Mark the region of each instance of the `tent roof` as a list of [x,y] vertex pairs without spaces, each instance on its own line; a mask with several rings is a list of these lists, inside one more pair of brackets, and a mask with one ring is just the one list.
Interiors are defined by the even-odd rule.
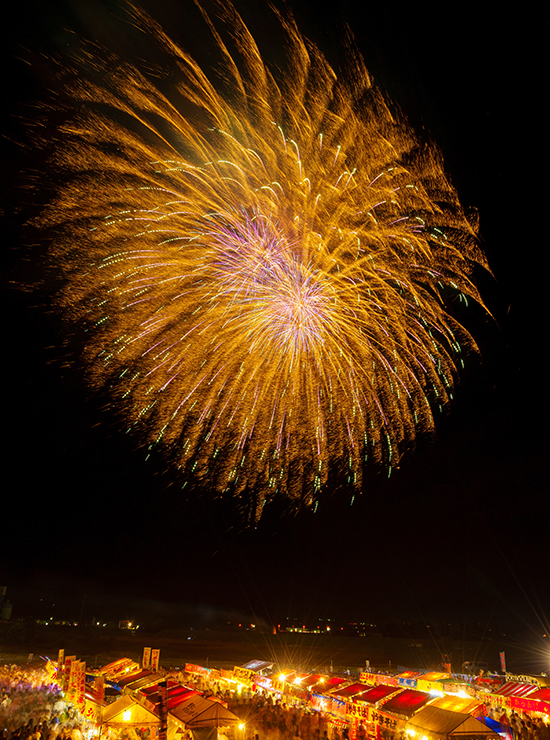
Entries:
[[443,736],[452,735],[479,735],[496,740],[500,740],[500,736],[496,733],[491,731],[486,725],[468,714],[438,708],[432,705],[422,709],[413,716],[408,722],[409,726],[418,728],[424,731]]
[[420,676],[420,672],[418,671],[406,671],[397,675],[396,678],[407,678],[405,679],[415,678]]
[[260,660],[252,660],[240,667],[258,672],[268,669],[273,667],[274,663]]
[[[107,724],[111,726],[135,726],[160,725],[160,721],[156,714],[146,707],[134,701],[130,695],[126,695],[121,697],[104,709],[103,714],[103,724]],[[130,711],[131,715],[129,720],[125,720],[123,716],[126,711]]]
[[463,698],[452,694],[447,694],[447,695],[439,698],[432,702],[430,706],[453,711],[454,712],[460,712],[469,714],[482,703],[479,699],[468,697]]
[[500,688],[494,693],[505,696],[525,696],[534,692],[538,688],[534,684],[514,681],[509,681]]
[[240,723],[241,720],[234,714],[219,702],[210,702],[211,707],[190,722],[188,726],[195,730],[204,727],[223,727]]
[[390,686],[379,684],[363,692],[355,697],[356,700],[362,701],[370,704],[374,704],[401,690],[401,687],[397,686]]
[[410,717],[416,711],[424,704],[433,698],[428,693],[411,689],[404,689],[384,703],[382,708],[383,710]]
[[135,672],[127,674],[120,678],[117,682],[119,686],[125,686],[128,684],[138,680],[152,675],[152,671],[145,669]]
[[450,678],[450,673],[432,671],[418,676],[418,680],[435,681],[446,678]]
[[169,712],[170,715],[191,728],[225,726],[241,722],[238,717],[228,710],[219,702],[206,699],[201,696],[195,696],[184,702]]
[[321,674],[311,674],[306,677],[301,683],[302,687],[311,687],[322,681],[320,680],[327,678]]
[[[148,675],[142,675],[131,677],[129,681],[125,680],[125,688],[132,691],[137,691],[150,686],[156,686],[164,678],[159,674],[148,672]],[[119,685],[123,685],[120,680]]]
[[323,694],[335,689],[345,683],[346,683],[346,679],[338,677],[331,677],[329,678],[325,678],[324,682],[319,681],[319,683],[315,685],[315,689],[314,693],[319,694]]
[[123,674],[135,674],[140,672],[138,664],[128,658],[123,658],[112,662],[95,671],[96,674],[110,677],[114,677]]
[[358,694],[363,693],[372,687],[367,684],[359,683],[355,683],[348,686],[346,686],[340,689],[338,688],[332,691],[331,695],[336,697],[347,698],[354,696]]
[[532,693],[529,694],[529,699],[534,699],[540,701],[550,701],[550,687],[544,688],[539,688]]
[[[178,685],[167,688],[167,707],[169,710],[174,708],[183,702],[200,693],[196,690],[192,690],[182,685]],[[153,704],[156,705],[160,704],[162,697],[161,692],[158,686],[151,687],[152,691],[142,692],[147,696],[147,700]]]

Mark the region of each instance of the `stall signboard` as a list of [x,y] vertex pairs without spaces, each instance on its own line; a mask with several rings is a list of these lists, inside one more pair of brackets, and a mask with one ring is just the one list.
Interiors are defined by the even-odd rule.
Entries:
[[325,696],[318,694],[312,694],[311,699],[310,697],[309,704],[310,708],[316,711],[322,712],[326,711],[326,706],[328,702],[327,698]]
[[541,678],[534,676],[523,674],[518,674],[506,673],[506,681],[512,681],[531,684],[544,688],[546,686],[546,682],[541,676]]
[[192,664],[185,664],[185,671],[189,673],[193,673],[205,676],[210,676],[210,669],[198,665]]
[[346,701],[346,718],[362,721],[367,723],[371,721],[372,708],[366,704],[362,704],[350,701]]
[[401,686],[411,688],[416,688],[417,684],[417,679],[413,678],[399,677],[398,680],[398,684]]
[[272,683],[272,691],[283,693],[285,689],[285,683],[281,681],[273,680]]
[[369,672],[361,672],[360,675],[360,681],[361,683],[376,684],[376,678],[378,674],[374,674]]
[[510,698],[502,695],[494,694],[481,694],[480,692],[479,696],[483,699],[484,702],[488,703],[492,706],[496,706],[504,708],[510,708]]
[[308,704],[315,710],[331,714],[338,717],[345,718],[346,714],[346,702],[329,696],[317,694],[313,694]]
[[377,725],[379,725],[381,729],[388,729],[394,732],[405,728],[406,722],[387,713],[385,713],[379,710],[373,710],[371,714],[371,721]]
[[257,675],[254,680],[257,686],[270,691],[273,689],[273,683],[274,683],[272,679],[268,677]]
[[96,724],[97,725],[101,724],[101,705],[94,701],[86,698],[84,710],[82,714],[88,720]]
[[397,676],[392,676],[381,674],[376,674],[365,672],[361,672],[360,677],[361,683],[365,683],[377,685],[399,686],[398,680]]
[[520,697],[509,697],[509,707],[515,709],[520,709],[521,711],[538,712],[550,715],[550,702]]
[[346,713],[346,703],[342,700],[331,697],[329,700],[329,706],[328,710],[331,715],[344,719],[345,719]]
[[377,675],[376,685],[385,685],[395,687],[399,686],[398,680],[396,676],[381,675]]
[[346,702],[335,698],[320,694],[313,694],[309,701],[309,706],[316,711],[328,713],[341,718],[345,718],[346,714]]
[[381,730],[386,729],[394,732],[405,728],[406,724],[403,720],[364,704],[350,702],[346,702],[346,718],[349,720],[355,720],[363,723],[369,725],[379,726]]
[[234,678],[240,681],[245,683],[250,684],[255,680],[256,675],[254,671],[250,669],[245,668],[238,666],[234,666],[233,672]]

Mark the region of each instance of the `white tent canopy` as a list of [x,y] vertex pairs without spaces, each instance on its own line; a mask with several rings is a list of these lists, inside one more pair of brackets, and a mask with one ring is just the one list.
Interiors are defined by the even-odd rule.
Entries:
[[191,729],[206,727],[219,727],[237,724],[240,722],[239,718],[227,709],[219,702],[206,699],[200,696],[195,696],[169,711],[169,718],[173,718],[177,723]]
[[103,711],[103,716],[102,723],[112,727],[131,727],[160,726],[160,720],[158,716],[149,709],[135,701],[130,695],[124,695],[108,706]]

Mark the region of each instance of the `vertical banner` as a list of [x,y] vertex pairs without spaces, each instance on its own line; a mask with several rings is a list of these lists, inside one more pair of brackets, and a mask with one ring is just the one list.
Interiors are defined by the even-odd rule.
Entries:
[[503,673],[506,673],[506,666],[505,651],[501,651],[499,655],[500,655],[500,661],[501,669]]
[[74,703],[79,712],[83,715],[85,708],[85,685],[86,665],[85,661],[78,661],[76,673]]
[[93,695],[95,700],[100,707],[103,706],[105,690],[105,681],[104,676],[95,676],[93,684]]
[[68,682],[68,685],[66,693],[66,697],[69,701],[74,702],[75,697],[76,693],[76,688],[79,671],[78,668],[80,661],[76,660],[73,655],[70,665],[69,670],[69,674],[67,678]]
[[63,673],[65,658],[65,652],[63,648],[58,651],[57,670],[57,681],[61,688],[62,687],[63,677]]
[[86,699],[84,712],[83,713],[84,718],[92,722],[97,726],[101,725],[102,721],[102,707],[98,705],[94,700]]
[[65,659],[63,675],[63,684],[62,688],[63,692],[67,693],[69,689],[71,670],[72,664],[75,660],[77,656],[67,656]]
[[142,666],[143,669],[149,669],[151,666],[151,648],[149,647],[144,647],[143,651]]
[[160,657],[160,649],[153,649],[152,651],[151,668],[154,671],[158,671],[159,667]]

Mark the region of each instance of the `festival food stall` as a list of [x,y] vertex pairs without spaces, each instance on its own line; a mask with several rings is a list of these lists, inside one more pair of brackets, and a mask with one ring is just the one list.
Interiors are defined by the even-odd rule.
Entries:
[[510,708],[517,712],[523,712],[531,714],[537,714],[543,718],[548,724],[550,721],[550,687],[541,688],[533,687],[536,689],[524,696],[517,696],[515,695],[510,697]]
[[420,710],[406,722],[406,734],[411,738],[420,737],[429,740],[501,740],[500,736],[489,728],[482,722],[466,713],[456,712],[444,709],[431,705]]
[[364,730],[369,736],[373,737],[377,736],[377,730],[380,726],[379,720],[381,715],[378,711],[379,705],[386,699],[400,691],[401,687],[393,687],[380,684],[376,686],[370,686],[367,690],[355,695],[351,700],[346,701],[346,715],[349,722],[351,722],[351,735],[358,736],[361,725]]
[[533,693],[538,687],[536,684],[517,681],[508,681],[496,691],[492,693],[485,694],[479,693],[487,703],[494,707],[499,707],[505,709],[511,708],[511,702],[520,699],[525,698]]
[[196,740],[215,740],[217,736],[217,728],[239,725],[241,720],[219,702],[206,699],[200,696],[194,696],[168,712],[168,740],[177,740],[177,736],[190,729]]
[[116,732],[106,733],[114,737],[136,739],[150,734],[152,738],[155,734],[161,723],[157,714],[147,707],[139,703],[130,695],[123,695],[103,710],[102,728]]
[[240,724],[241,720],[221,703],[200,697],[197,697],[186,702],[169,712],[169,718],[174,719],[175,723],[181,725],[182,722],[189,728],[194,730],[207,727],[226,727]]
[[408,719],[433,698],[430,694],[412,689],[404,689],[392,695],[386,700],[380,702],[376,710],[372,712],[372,721],[375,725],[377,737],[382,736],[383,738],[392,739],[396,737],[400,731],[404,730]]

